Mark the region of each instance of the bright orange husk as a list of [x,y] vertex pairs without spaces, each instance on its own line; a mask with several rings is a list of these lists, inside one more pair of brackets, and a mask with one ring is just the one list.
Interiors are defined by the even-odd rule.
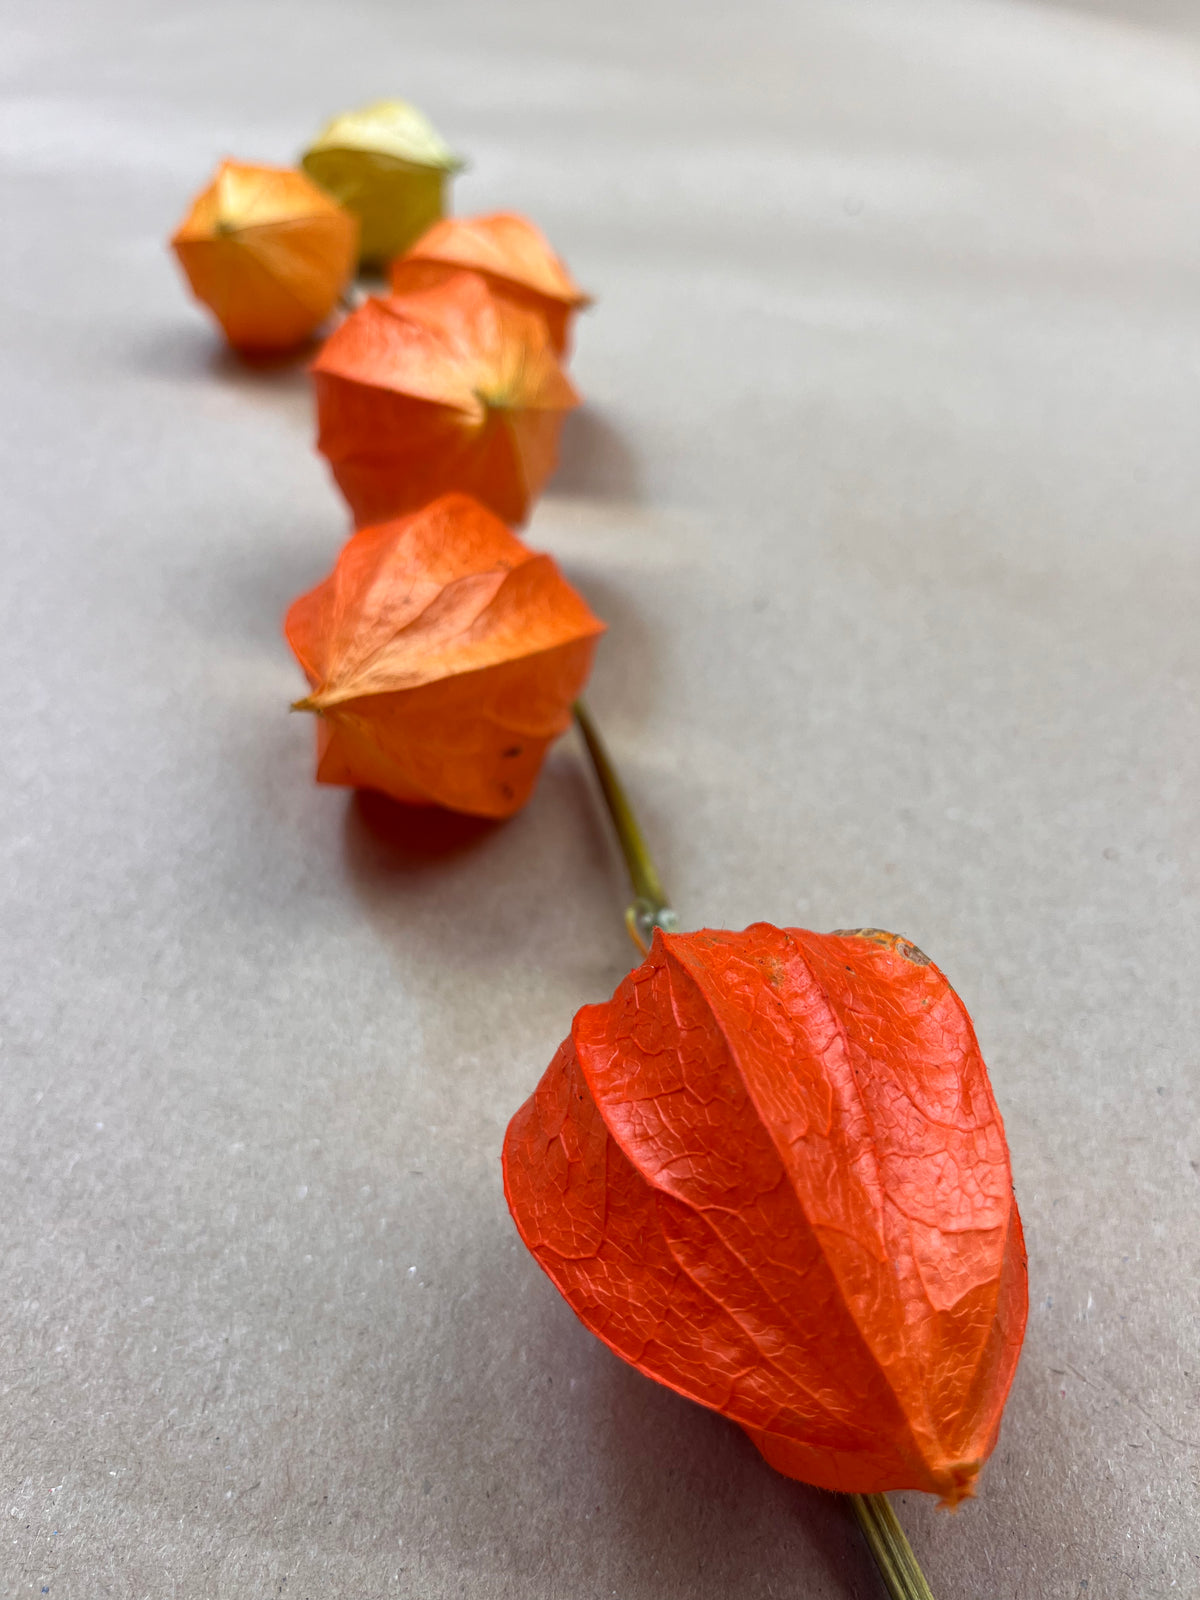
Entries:
[[942,973],[908,942],[872,929],[824,935],[760,924],[740,932],[657,935],[648,956],[606,1003],[583,1008],[532,1099],[513,1117],[504,1146],[505,1194],[524,1241],[585,1324],[638,1370],[738,1422],[776,1469],[826,1489],[865,1493],[904,1488],[926,1489],[952,1504],[968,1494],[994,1444],[1022,1342],[1027,1306],[1026,1258],[1003,1129],[967,1012]]
[[532,553],[486,509],[462,494],[445,496],[418,513],[358,532],[345,545],[331,575],[291,606],[285,633],[310,682],[311,692],[297,707],[319,712],[317,781],[379,790],[405,803],[438,805],[487,817],[508,817],[528,800],[549,744],[569,726],[571,705],[586,681],[602,625],[547,555]]
[[405,255],[391,264],[392,291],[402,293],[440,283],[459,269],[470,269],[483,275],[495,293],[512,303],[538,313],[546,323],[554,349],[562,356],[568,345],[571,319],[577,310],[591,303],[538,228],[526,218],[510,212],[467,218],[446,217],[423,234]]
[[565,413],[580,402],[557,359],[543,319],[496,296],[478,274],[461,272],[428,289],[366,302],[330,336],[313,366],[319,418],[318,448],[326,455],[359,527],[412,510],[438,495],[457,489],[472,495],[510,524],[521,523],[556,464],[559,433]]
[[284,350],[301,344],[328,318],[356,266],[358,229],[356,220],[298,170],[223,161],[213,181],[196,199],[171,241],[196,297],[214,313],[231,344],[246,352]]

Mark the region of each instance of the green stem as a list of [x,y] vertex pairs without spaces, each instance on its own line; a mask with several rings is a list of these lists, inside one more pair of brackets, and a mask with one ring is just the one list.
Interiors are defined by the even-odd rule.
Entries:
[[891,1600],[935,1600],[892,1506],[885,1494],[879,1493],[867,1495],[849,1495],[858,1522],[873,1556]]
[[626,926],[636,944],[645,954],[655,929],[672,931],[678,926],[678,919],[670,904],[639,824],[598,729],[584,701],[580,698],[573,707],[574,715],[584,741],[621,849],[635,899],[626,912]]
[[[635,898],[626,913],[626,925],[635,942],[644,954],[656,928],[672,932],[678,925],[677,915],[671,907],[643,833],[605,745],[582,698],[572,707],[621,849]],[[935,1600],[888,1499],[884,1494],[852,1495],[848,1497],[891,1600]]]

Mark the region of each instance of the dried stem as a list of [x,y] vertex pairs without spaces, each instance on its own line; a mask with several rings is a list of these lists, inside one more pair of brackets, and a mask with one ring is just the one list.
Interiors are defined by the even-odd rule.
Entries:
[[874,1558],[891,1600],[935,1600],[892,1506],[885,1494],[879,1493],[868,1495],[849,1495],[858,1522]]
[[[602,738],[582,698],[572,707],[620,846],[635,898],[625,913],[626,926],[637,947],[645,954],[656,927],[671,932],[679,925],[677,915],[671,907],[640,826]],[[891,1600],[935,1600],[887,1497],[883,1494],[853,1495],[848,1497]]]

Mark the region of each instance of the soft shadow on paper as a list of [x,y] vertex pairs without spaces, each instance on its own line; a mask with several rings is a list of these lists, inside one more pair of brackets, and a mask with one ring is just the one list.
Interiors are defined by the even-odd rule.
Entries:
[[614,1481],[626,1486],[641,1479],[642,1494],[621,1493],[606,1510],[611,1531],[646,1569],[663,1571],[669,1558],[681,1593],[700,1553],[728,1564],[730,1578],[782,1567],[794,1580],[799,1593],[812,1593],[814,1579],[825,1578],[816,1593],[865,1597],[872,1593],[873,1571],[867,1550],[860,1544],[848,1505],[838,1497],[784,1478],[769,1468],[737,1425],[651,1382],[605,1350],[598,1351],[587,1442],[615,1462]]
[[439,807],[406,805],[372,790],[353,790],[346,826],[347,849],[355,875],[382,873],[393,875],[418,870],[473,849],[502,826],[497,820],[456,813]]
[[202,324],[153,325],[139,333],[129,344],[126,357],[143,375],[176,381],[183,380],[206,386],[216,382],[245,396],[297,417],[308,432],[312,429],[312,388],[308,368],[320,348],[320,340],[312,340],[288,352],[258,356],[240,354]]
[[641,485],[638,459],[627,437],[614,421],[603,412],[586,404],[566,416],[560,439],[559,464],[549,486],[550,492],[594,497],[599,499],[634,502],[639,498]]
[[[770,1470],[738,1426],[637,1373],[567,1318],[540,1282],[499,1311],[510,1325],[519,1314],[527,1371],[539,1375],[521,1408],[522,1434],[546,1441],[512,1476],[513,1500],[583,1505],[601,1527],[620,1569],[646,1575],[636,1591],[665,1594],[792,1593],[828,1600],[872,1600],[877,1591],[872,1565],[844,1499],[789,1480]],[[487,1436],[504,1438],[505,1417],[499,1414],[481,1419]],[[528,1529],[530,1548],[513,1554],[536,1560],[539,1528]],[[519,1522],[518,1506],[492,1513]],[[515,1399],[511,1391],[496,1398],[497,1411]]]
[[608,917],[618,929],[623,906],[619,863],[613,860],[572,733],[548,760],[529,804],[506,822],[479,819],[430,808],[408,807],[363,790],[347,797],[343,838],[347,875],[365,911],[415,983],[424,984],[450,969],[489,975],[489,981],[523,970],[560,970],[578,945],[583,924]]

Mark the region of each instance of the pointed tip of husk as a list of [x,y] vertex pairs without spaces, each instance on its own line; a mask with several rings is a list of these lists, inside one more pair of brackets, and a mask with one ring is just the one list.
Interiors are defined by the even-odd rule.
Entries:
[[289,709],[293,711],[320,713],[322,709],[321,704],[315,696],[309,695],[292,702]]
[[976,1482],[983,1464],[980,1459],[950,1464],[938,1474],[940,1495],[939,1508],[952,1511],[957,1509],[961,1502],[974,1497]]

